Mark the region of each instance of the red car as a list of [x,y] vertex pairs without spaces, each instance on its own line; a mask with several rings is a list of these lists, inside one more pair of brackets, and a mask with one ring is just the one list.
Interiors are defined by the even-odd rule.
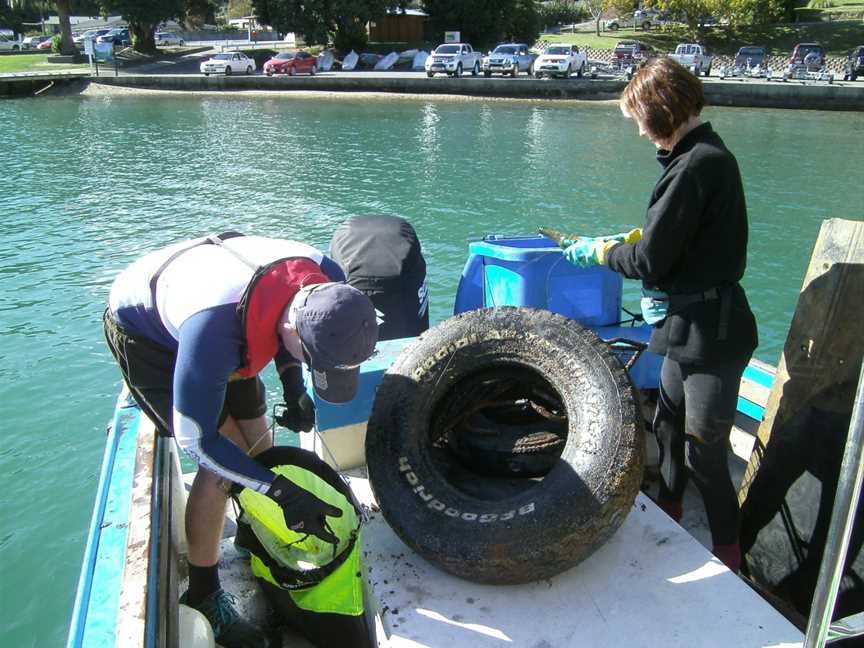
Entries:
[[263,70],[266,75],[271,76],[274,74],[287,74],[293,76],[299,73],[307,73],[311,75],[315,75],[318,69],[317,64],[317,57],[303,51],[295,52],[282,52],[265,62]]
[[50,50],[52,47],[52,39],[50,38],[47,40],[43,41],[37,45],[36,45],[35,49],[40,50]]
[[795,45],[789,61],[789,65],[804,65],[808,67],[821,68],[825,62],[825,50],[819,43],[800,43]]

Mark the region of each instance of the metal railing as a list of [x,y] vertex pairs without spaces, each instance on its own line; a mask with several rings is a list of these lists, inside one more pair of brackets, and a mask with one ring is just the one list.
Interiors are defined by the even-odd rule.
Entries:
[[860,374],[835,497],[829,530],[810,613],[804,644],[805,648],[821,648],[827,643],[846,638],[864,635],[864,612],[849,616],[832,623],[831,620],[843,574],[864,478],[864,404],[864,362]]

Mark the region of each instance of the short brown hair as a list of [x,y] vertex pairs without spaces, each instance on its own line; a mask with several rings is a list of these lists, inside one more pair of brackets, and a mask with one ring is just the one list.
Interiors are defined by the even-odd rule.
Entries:
[[653,60],[636,72],[622,93],[620,104],[626,114],[639,118],[644,128],[650,135],[663,139],[671,137],[680,126],[688,121],[691,117],[698,116],[705,104],[703,85],[697,77],[677,62],[667,57],[661,57]]

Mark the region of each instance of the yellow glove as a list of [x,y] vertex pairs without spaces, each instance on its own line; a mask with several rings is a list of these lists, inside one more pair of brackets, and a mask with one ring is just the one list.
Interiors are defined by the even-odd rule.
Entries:
[[642,239],[642,232],[641,228],[634,228],[628,232],[616,234],[611,236],[599,237],[607,241],[611,241],[632,244]]

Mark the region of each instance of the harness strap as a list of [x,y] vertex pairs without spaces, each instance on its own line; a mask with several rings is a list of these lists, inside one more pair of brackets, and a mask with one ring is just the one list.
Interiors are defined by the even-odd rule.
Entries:
[[236,250],[230,247],[224,245],[224,241],[236,237],[234,235],[243,236],[233,232],[228,233],[233,235],[225,238],[225,234],[216,236],[208,236],[207,239],[210,243],[218,245],[223,249],[227,251],[254,271],[258,270],[260,266],[243,255]]
[[724,285],[719,287],[715,287],[697,293],[675,294],[669,294],[670,312],[678,312],[693,304],[720,299],[720,315],[718,323],[717,340],[722,341],[727,340],[733,299],[732,291],[733,285]]
[[[245,236],[241,233],[233,231],[229,231],[215,236],[209,236],[202,240],[191,244],[178,250],[165,260],[154,273],[151,277],[149,285],[151,294],[151,302],[155,311],[157,303],[156,294],[158,281],[165,269],[177,258],[184,253],[201,245],[214,244],[223,245],[224,241],[233,238]],[[231,249],[224,246],[224,249],[229,250]]]

